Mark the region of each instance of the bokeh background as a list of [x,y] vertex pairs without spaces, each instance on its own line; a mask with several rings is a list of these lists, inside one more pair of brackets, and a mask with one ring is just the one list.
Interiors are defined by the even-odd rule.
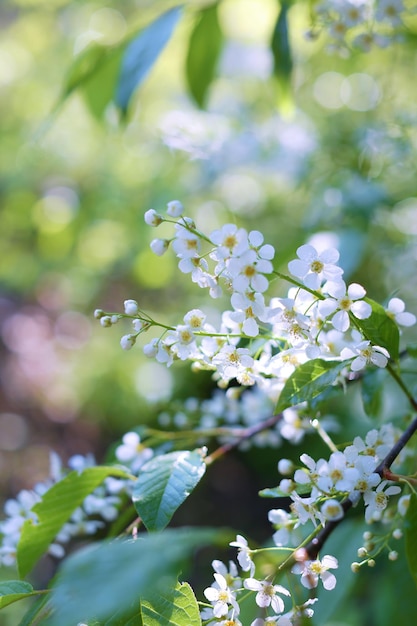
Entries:
[[[188,397],[209,398],[214,385],[209,376],[191,373],[187,365],[166,368],[143,357],[139,346],[127,353],[120,349],[121,324],[104,330],[93,317],[94,308],[121,312],[124,299],[133,298],[159,319],[178,324],[189,309],[217,306],[177,271],[175,256],[154,257],[148,244],[158,234],[143,222],[143,213],[151,207],[162,211],[169,200],[179,199],[204,232],[232,221],[248,229],[258,228],[277,249],[276,267],[285,270],[297,247],[313,236],[328,237],[340,250],[347,279],[365,284],[369,296],[385,304],[394,294],[406,300],[408,310],[416,312],[417,202],[416,19],[409,17],[405,39],[383,50],[358,51],[345,58],[327,51],[324,36],[313,42],[303,37],[309,26],[308,3],[295,3],[288,11],[293,65],[290,94],[272,76],[271,34],[279,5],[275,0],[224,0],[218,7],[225,43],[204,110],[197,106],[188,91],[183,64],[198,2],[192,5],[130,105],[128,118],[122,123],[111,105],[99,117],[79,89],[57,104],[74,58],[94,40],[111,46],[124,37],[136,20],[150,21],[169,3],[44,0],[2,0],[0,8],[0,489],[2,501],[48,476],[50,450],[56,451],[65,462],[72,454],[92,452],[100,462],[113,442],[138,424],[156,424],[160,412],[173,409]],[[274,505],[257,498],[257,489],[277,483],[276,463],[279,455],[297,457],[302,449],[237,452],[214,469],[199,497],[204,506],[189,504],[180,512],[176,523],[217,523],[239,527],[261,542],[267,535],[266,511]],[[374,604],[357,594],[359,610],[355,605],[338,624],[388,624],[391,614],[386,607],[376,616]],[[353,392],[330,409],[355,433],[370,427]],[[402,416],[406,410],[394,390],[389,390],[380,417]],[[11,626],[16,622],[4,613],[0,623]],[[382,572],[378,589],[387,584]],[[92,90],[106,89],[100,82]],[[404,338],[414,340],[411,329]]]

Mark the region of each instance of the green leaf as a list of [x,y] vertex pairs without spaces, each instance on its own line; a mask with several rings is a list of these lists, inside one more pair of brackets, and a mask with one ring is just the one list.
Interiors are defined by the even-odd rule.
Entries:
[[182,7],[174,7],[159,17],[147,27],[140,32],[127,46],[122,59],[120,75],[116,86],[115,97],[115,101],[123,114],[126,114],[131,98],[134,92],[144,79],[152,67],[161,52],[171,37],[175,27],[181,15]]
[[178,451],[155,457],[145,464],[142,468],[133,490],[133,504],[148,530],[161,530],[165,528],[178,508],[191,493],[205,473],[206,466],[200,449],[192,451]]
[[176,587],[163,594],[154,594],[152,597],[141,602],[141,610],[143,623],[147,626],[199,626],[202,624],[198,604],[192,589],[188,583],[178,583]]
[[65,99],[75,90],[92,78],[96,72],[100,70],[108,61],[120,52],[120,46],[104,46],[93,41],[88,47],[76,56],[64,80],[61,91],[62,91],[61,100]]
[[45,552],[64,524],[69,519],[76,508],[81,505],[87,495],[94,491],[107,476],[127,477],[125,471],[112,467],[92,467],[80,472],[74,471],[70,473],[61,481],[52,486],[44,495],[41,502],[37,503],[31,510],[37,515],[37,524],[32,520],[26,520],[23,526],[17,550],[17,560],[19,575],[24,578],[32,569],[38,560]]
[[[282,497],[288,498],[289,496],[288,492],[283,491],[278,487],[273,488],[266,488],[259,491],[259,496],[266,498],[284,498]],[[296,484],[294,487],[294,491],[299,495],[305,495],[311,493],[311,485],[302,485]]]
[[387,314],[383,306],[368,298],[363,298],[372,308],[372,313],[369,318],[362,320],[355,317],[355,323],[361,330],[366,338],[374,345],[382,346],[387,349],[392,359],[397,360],[399,356],[399,330],[397,324]]
[[298,367],[286,382],[284,387],[280,395],[276,411],[281,412],[287,408],[296,405],[305,401],[310,401],[326,390],[326,388],[334,383],[342,370],[346,367],[346,363],[338,361],[327,361],[320,359],[314,359],[303,364]]
[[19,626],[32,626],[35,624],[45,624],[44,620],[50,613],[51,609],[49,605],[49,593],[40,597],[37,601],[32,603],[29,609],[25,614],[19,623]]
[[188,88],[195,101],[202,109],[205,105],[209,87],[214,78],[218,61],[223,45],[223,34],[221,30],[218,18],[218,5],[214,4],[200,11],[200,17],[190,36],[186,60],[186,77]]
[[273,32],[270,46],[274,61],[273,72],[278,80],[281,91],[280,96],[281,104],[288,108],[292,105],[292,90],[291,81],[293,65],[289,35],[288,24],[288,18],[289,2],[282,1],[281,8]]
[[140,534],[136,540],[105,542],[89,546],[70,556],[62,564],[52,590],[51,602],[57,611],[48,626],[73,626],[80,621],[85,622],[89,620],[110,620],[116,613],[125,614],[132,620],[132,605],[141,598],[153,597],[153,594],[166,594],[168,589],[175,587],[179,571],[195,549],[220,539],[224,531],[206,529],[182,528],[180,529],[167,529],[162,533]]
[[406,348],[408,355],[412,357],[413,358],[417,358],[417,344],[415,343],[410,343],[412,344],[408,344]]
[[417,587],[417,495],[413,492],[411,495],[404,523],[405,537],[405,544],[407,560],[410,573]]
[[116,82],[119,74],[122,58],[125,48],[125,46],[115,48],[112,54],[108,54],[106,59],[95,70],[87,81],[81,87],[82,93],[91,113],[99,120],[102,118],[108,104],[113,100]]
[[374,418],[380,417],[383,409],[383,401],[384,387],[383,383],[386,376],[386,370],[378,368],[374,370],[369,370],[362,379],[361,384],[361,392],[363,407],[365,412],[369,417]]
[[26,582],[21,581],[17,581],[11,580],[11,581],[0,582],[0,609],[20,600],[38,594],[38,592],[33,590],[32,585]]

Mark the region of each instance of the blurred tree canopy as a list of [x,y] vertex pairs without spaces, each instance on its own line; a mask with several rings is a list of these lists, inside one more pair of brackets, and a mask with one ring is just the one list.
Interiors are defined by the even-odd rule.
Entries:
[[[340,249],[347,278],[367,284],[369,297],[384,301],[397,294],[416,311],[415,266],[417,254],[417,120],[415,83],[417,16],[407,11],[397,36],[385,47],[372,46],[368,52],[352,45],[331,50],[328,32],[311,37],[313,3],[269,0],[224,0],[218,3],[195,1],[183,3],[142,1],[6,0],[0,4],[0,203],[0,322],[1,326],[0,401],[0,486],[6,495],[31,484],[48,473],[48,450],[55,449],[65,458],[77,452],[103,454],[108,443],[139,423],[153,423],[167,407],[175,415],[175,402],[190,396],[207,397],[214,385],[208,376],[193,374],[180,365],[170,370],[146,360],[139,350],[123,353],[115,340],[119,329],[105,332],[92,320],[95,307],[117,311],[125,298],[136,298],[142,307],[170,320],[174,313],[197,305],[193,291],[175,270],[175,259],[167,255],[158,260],[148,248],[153,234],[143,223],[143,213],[178,198],[207,230],[229,221],[262,230],[278,252],[277,262],[285,267],[297,247],[313,236],[326,239]],[[394,392],[385,398],[384,412],[404,412]],[[346,423],[360,410],[354,395],[344,408]],[[277,459],[273,451],[260,470],[267,474]],[[237,481],[247,475],[231,467]]]

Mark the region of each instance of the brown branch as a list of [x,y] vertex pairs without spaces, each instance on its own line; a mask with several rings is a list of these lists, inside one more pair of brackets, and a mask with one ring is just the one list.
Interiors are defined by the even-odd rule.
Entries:
[[205,460],[206,465],[209,465],[219,458],[233,449],[239,446],[241,442],[251,438],[260,432],[270,429],[280,421],[282,417],[282,413],[279,413],[255,425],[245,429],[241,429],[235,441],[223,445],[218,448],[211,454],[206,457]]

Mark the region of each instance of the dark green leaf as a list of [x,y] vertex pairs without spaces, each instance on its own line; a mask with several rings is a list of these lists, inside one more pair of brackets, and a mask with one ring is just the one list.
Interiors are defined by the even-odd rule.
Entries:
[[399,356],[399,332],[398,327],[394,321],[387,315],[384,308],[379,304],[371,299],[365,298],[366,302],[372,306],[372,313],[369,318],[362,320],[355,317],[356,324],[361,330],[366,338],[374,345],[382,346],[387,349],[392,359],[397,360]]
[[181,7],[174,7],[159,17],[146,28],[141,31],[128,45],[124,53],[122,61],[120,74],[116,88],[115,97],[115,101],[123,114],[126,114],[131,98],[134,92],[144,79],[157,59],[162,50],[168,42],[179,19],[182,11]]
[[118,612],[127,614],[131,620],[131,605],[141,597],[153,596],[153,594],[166,594],[168,589],[175,587],[178,574],[185,561],[189,559],[195,549],[218,539],[221,533],[210,529],[197,529],[183,528],[166,530],[162,533],[156,533],[141,535],[135,540],[106,542],[90,546],[67,558],[60,569],[52,593],[51,602],[57,611],[48,626],[73,626],[80,621],[97,620],[109,620]]
[[274,73],[279,79],[283,79],[289,81],[291,76],[293,65],[289,38],[288,23],[288,15],[289,3],[285,2],[281,2],[281,8],[273,33],[271,43],[271,49],[274,61]]
[[214,4],[200,11],[200,17],[190,36],[186,60],[186,77],[189,91],[196,102],[200,107],[204,107],[206,100],[209,87],[212,82],[215,75],[217,63],[223,46],[223,37],[218,18],[218,5]]
[[37,594],[38,592],[34,591],[32,585],[26,582],[20,581],[15,581],[14,580],[10,581],[0,582],[0,609],[11,604],[20,600]]
[[87,495],[94,491],[106,477],[111,475],[125,477],[127,473],[113,467],[94,467],[85,469],[82,473],[74,471],[69,474],[61,481],[52,486],[44,495],[41,502],[37,503],[32,510],[37,515],[38,523],[28,519],[23,525],[17,551],[17,559],[19,575],[24,578],[32,569],[38,560],[45,552],[64,524],[69,519],[76,508],[81,505]]
[[273,68],[273,72],[278,80],[280,90],[279,97],[281,108],[290,110],[293,106],[293,101],[291,80],[293,65],[289,35],[288,24],[288,15],[289,3],[282,0],[280,12],[274,28],[270,45],[274,63]]
[[338,361],[327,361],[320,359],[314,359],[299,366],[293,373],[287,381],[280,395],[276,411],[281,412],[287,408],[298,404],[304,401],[308,402],[319,395],[330,385],[334,383],[342,370],[346,367],[346,363]]
[[143,623],[147,626],[201,626],[201,620],[199,607],[193,591],[189,584],[185,583],[178,583],[176,587],[167,591],[163,594],[154,594],[149,598],[141,601],[141,610]]
[[405,543],[407,560],[410,573],[417,587],[417,495],[413,492],[411,495],[409,504],[404,523],[405,535]]
[[369,417],[374,418],[381,417],[381,413],[383,408],[384,380],[386,377],[386,370],[380,368],[368,371],[361,380],[361,391],[363,407],[365,412]]
[[190,494],[203,476],[206,468],[201,450],[193,451],[178,451],[155,457],[143,466],[134,487],[133,494],[133,503],[148,530],[161,530],[166,527],[176,510]]

